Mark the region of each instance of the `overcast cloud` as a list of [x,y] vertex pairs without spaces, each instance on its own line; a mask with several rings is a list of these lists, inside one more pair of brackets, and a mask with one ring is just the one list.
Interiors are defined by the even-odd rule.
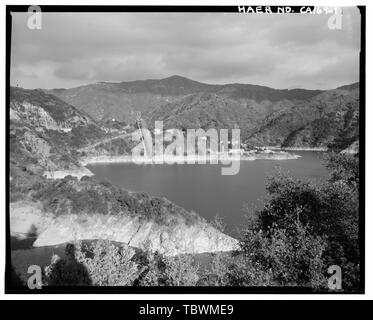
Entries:
[[298,14],[278,15],[233,14],[157,13],[42,13],[42,30],[28,30],[27,25],[28,14],[13,13],[11,64],[11,84],[27,88],[42,88],[71,87],[101,81],[122,81],[163,78],[176,74],[207,83],[226,83],[237,82],[264,85],[276,88],[291,88],[328,89],[358,81],[359,76],[360,26],[360,14],[357,8],[344,8],[342,30],[330,30],[327,25],[328,15],[302,15]]

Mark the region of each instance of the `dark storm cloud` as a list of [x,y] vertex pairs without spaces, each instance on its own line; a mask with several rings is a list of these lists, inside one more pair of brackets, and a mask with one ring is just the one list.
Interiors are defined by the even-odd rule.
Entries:
[[308,88],[330,88],[358,80],[358,68],[360,25],[360,18],[357,8],[344,9],[343,30],[330,30],[327,26],[328,15],[260,15],[226,14],[158,13],[55,14],[49,13],[43,14],[42,30],[29,30],[26,24],[27,14],[13,14],[12,55],[12,69],[11,76],[12,84],[28,87],[69,87],[97,81],[124,81],[128,80],[166,77],[173,74],[179,74],[196,80],[214,83],[239,82],[259,84],[282,88],[298,86]]

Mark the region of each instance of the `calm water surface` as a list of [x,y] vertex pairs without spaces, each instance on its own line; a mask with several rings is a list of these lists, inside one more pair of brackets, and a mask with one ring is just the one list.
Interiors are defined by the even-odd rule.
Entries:
[[267,160],[241,161],[240,172],[235,176],[221,176],[221,165],[194,165],[186,164],[164,165],[156,164],[152,165],[122,164],[114,163],[89,165],[88,168],[95,173],[97,178],[134,191],[143,191],[155,196],[165,197],[186,209],[195,211],[207,219],[213,219],[217,213],[221,216],[227,226],[226,232],[237,236],[237,229],[245,225],[245,212],[243,208],[245,203],[252,209],[260,209],[263,205],[266,194],[265,186],[266,178],[281,171],[295,177],[312,180],[317,183],[327,176],[327,172],[321,162],[322,153],[314,152],[296,152],[301,158],[293,160]]

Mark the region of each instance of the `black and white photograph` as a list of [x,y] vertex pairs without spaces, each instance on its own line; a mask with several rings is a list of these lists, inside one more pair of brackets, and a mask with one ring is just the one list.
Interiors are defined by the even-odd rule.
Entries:
[[6,207],[6,262],[5,289],[12,293],[364,293],[365,211],[364,207],[365,161],[365,7],[251,6],[237,6],[7,6],[6,169],[7,202]]

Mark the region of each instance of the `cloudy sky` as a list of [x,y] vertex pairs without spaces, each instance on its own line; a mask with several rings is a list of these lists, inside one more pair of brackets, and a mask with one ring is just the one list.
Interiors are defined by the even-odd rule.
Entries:
[[329,30],[327,21],[330,15],[323,14],[317,15],[293,14],[279,15],[199,13],[42,13],[42,30],[30,30],[27,26],[28,13],[13,13],[11,64],[11,84],[27,88],[42,88],[71,87],[101,81],[122,81],[163,78],[176,74],[207,83],[228,83],[237,82],[264,85],[276,88],[292,88],[327,89],[358,81],[359,77],[360,15],[357,8],[344,8],[342,30]]

